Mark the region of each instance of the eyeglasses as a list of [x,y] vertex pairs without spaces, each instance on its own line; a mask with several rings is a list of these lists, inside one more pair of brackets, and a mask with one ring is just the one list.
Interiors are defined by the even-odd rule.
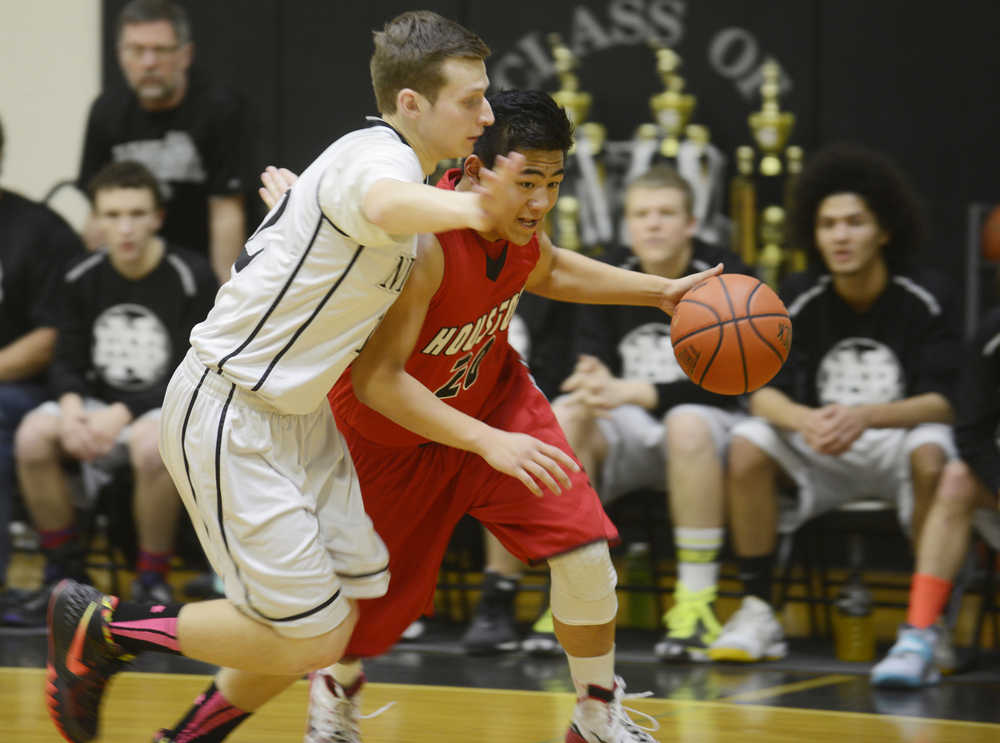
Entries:
[[173,45],[143,45],[142,44],[122,44],[120,48],[124,56],[135,59],[141,59],[148,52],[152,52],[155,59],[160,60],[165,58],[178,51],[183,46],[179,44]]

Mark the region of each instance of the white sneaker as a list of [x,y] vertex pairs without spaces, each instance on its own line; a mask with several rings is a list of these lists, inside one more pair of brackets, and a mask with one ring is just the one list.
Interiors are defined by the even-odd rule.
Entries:
[[[592,685],[588,688],[589,696],[577,702],[570,726],[565,737],[565,743],[657,743],[648,733],[659,729],[659,723],[651,716],[636,710],[627,708],[622,705],[622,700],[650,696],[651,692],[625,695],[625,683],[622,678],[616,676],[613,691]],[[628,711],[647,718],[653,727],[640,726],[629,717]]]
[[361,743],[360,714],[361,689],[366,681],[363,673],[348,690],[343,687],[328,673],[321,670],[311,676],[307,729],[303,743]]
[[779,659],[787,655],[787,644],[784,640],[783,629],[769,604],[754,596],[745,596],[740,608],[723,627],[719,637],[713,642],[708,651],[709,657],[713,660],[748,662]]
[[923,630],[904,623],[899,629],[896,642],[884,659],[873,667],[870,676],[872,684],[879,687],[916,688],[937,683],[940,679],[940,673],[935,662],[935,649],[938,642],[938,630],[933,626]]

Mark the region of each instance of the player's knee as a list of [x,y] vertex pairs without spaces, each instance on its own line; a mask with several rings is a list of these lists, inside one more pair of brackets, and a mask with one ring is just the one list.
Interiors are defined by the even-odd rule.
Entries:
[[944,466],[936,497],[949,512],[970,513],[974,510],[977,504],[978,489],[975,477],[969,466],[960,460],[953,460]]
[[694,455],[700,455],[710,448],[714,450],[714,443],[711,431],[704,417],[693,410],[675,409],[668,413],[664,421],[666,434],[665,439],[669,462],[671,457],[682,457],[678,461],[684,461],[684,458]]
[[926,483],[937,481],[941,476],[947,462],[947,456],[944,450],[937,443],[926,443],[915,448],[910,455],[910,463],[912,476],[915,481]]
[[132,465],[135,471],[140,474],[155,475],[164,470],[164,465],[159,449],[159,442],[158,427],[145,428],[140,432],[134,433],[130,440],[129,447],[129,454]]
[[615,591],[617,576],[606,542],[602,541],[585,546],[568,553],[549,559],[551,575],[551,606],[554,617],[564,624],[575,626],[603,625],[613,621],[617,614],[617,597]]
[[774,470],[775,465],[769,454],[748,439],[741,436],[733,436],[729,444],[728,467],[731,477],[735,480],[768,474]]
[[20,462],[29,464],[42,462],[50,460],[57,456],[58,418],[47,414],[35,412],[27,415],[16,430],[14,440],[14,450],[16,459]]

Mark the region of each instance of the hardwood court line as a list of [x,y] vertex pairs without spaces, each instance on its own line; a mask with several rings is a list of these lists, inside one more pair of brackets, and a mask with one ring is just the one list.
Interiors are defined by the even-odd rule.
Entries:
[[857,676],[845,674],[828,674],[816,678],[768,687],[752,691],[737,693],[729,696],[721,697],[713,701],[722,702],[751,702],[820,687],[839,684],[856,680]]
[[[986,729],[1000,734],[1000,724],[995,723],[920,716],[894,715],[875,712],[866,712],[835,710],[828,710],[798,707],[789,707],[773,705],[745,705],[749,708],[811,716],[818,715],[837,717],[862,718],[875,718],[889,720],[898,720],[935,723],[943,725]],[[672,706],[685,706],[718,707],[731,709],[742,706],[716,700],[711,701],[693,700],[673,700],[661,698],[650,698],[650,701],[662,702]],[[669,712],[655,715],[658,719],[670,715]]]

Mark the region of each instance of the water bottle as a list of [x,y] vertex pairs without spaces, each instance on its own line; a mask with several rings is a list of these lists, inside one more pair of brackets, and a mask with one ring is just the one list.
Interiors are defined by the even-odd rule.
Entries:
[[835,612],[833,624],[836,656],[839,660],[851,662],[869,662],[875,659],[875,636],[871,593],[863,583],[858,573],[854,573],[841,588],[835,601]]
[[651,591],[634,589],[652,589],[654,585],[654,577],[650,569],[649,552],[649,544],[642,542],[631,543],[627,548],[625,570],[625,583],[634,590],[629,591],[627,599],[627,608],[628,624],[633,627],[645,629],[656,629],[659,625],[659,613],[656,595]]

